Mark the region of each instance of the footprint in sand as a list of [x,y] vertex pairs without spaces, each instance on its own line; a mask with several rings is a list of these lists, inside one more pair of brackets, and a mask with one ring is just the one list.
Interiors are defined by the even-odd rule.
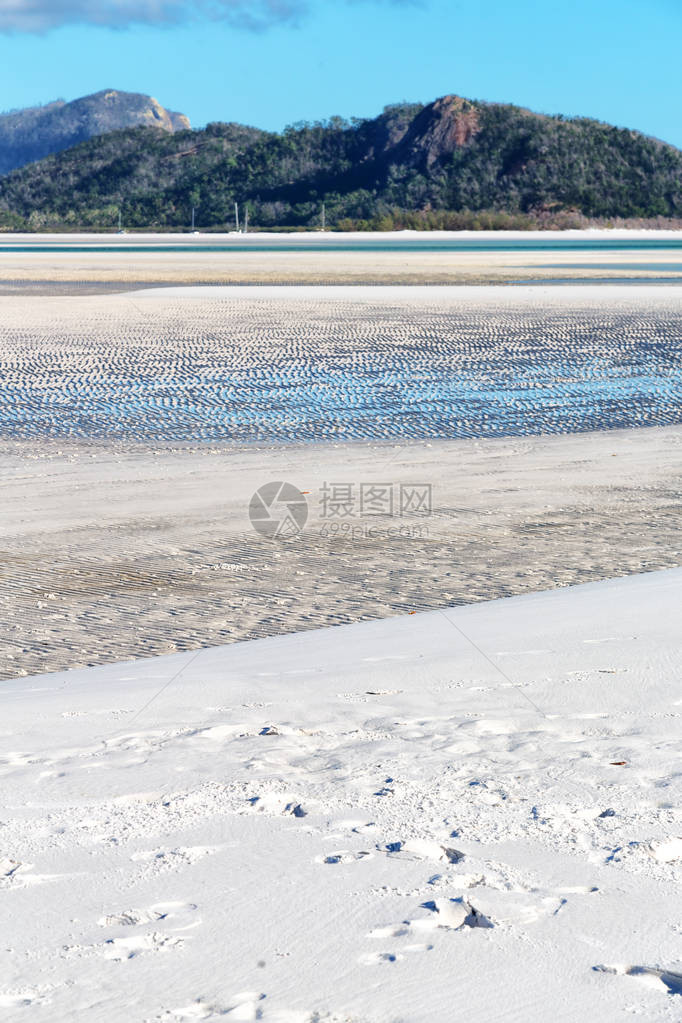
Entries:
[[674,837],[672,838],[654,839],[647,842],[631,841],[625,845],[612,848],[604,860],[608,863],[619,863],[633,858],[642,862],[647,857],[654,859],[659,864],[672,866],[682,862],[682,838]]
[[232,996],[226,1003],[221,1005],[199,998],[188,1005],[171,1010],[144,1023],[178,1023],[184,1021],[225,1019],[231,1021],[246,1021],[271,1020],[275,1023],[347,1023],[349,1017],[316,1011],[312,1012],[277,1008],[267,1009],[266,997],[264,993],[245,991]]
[[[493,922],[463,897],[432,900],[422,903],[419,908],[427,911],[427,915],[405,920],[401,924],[374,928],[367,936],[376,939],[395,939],[433,932],[439,929],[454,930],[465,930],[471,928],[484,928],[489,929],[494,926]],[[426,950],[424,945],[408,945],[400,951],[400,955],[409,948],[413,950]],[[366,956],[359,960],[365,964],[370,964],[370,958]]]
[[[570,898],[596,894],[600,890],[595,886],[569,886],[553,889],[540,889],[536,887],[528,887],[514,881],[503,871],[487,870],[480,875],[457,875],[457,886],[476,890],[475,896],[480,916],[489,921],[514,927],[525,927],[551,916],[556,916],[565,910]],[[452,877],[445,879],[436,874],[434,887],[443,887],[447,884],[452,885]],[[489,926],[484,923],[474,924],[469,922],[469,926]]]
[[128,926],[138,926],[163,921],[168,925],[172,925],[171,929],[175,931],[193,928],[199,925],[201,921],[191,919],[198,908],[195,904],[180,902],[169,902],[156,904],[145,909],[130,909],[118,914],[102,917],[97,923],[103,927]]
[[353,863],[363,859],[367,859],[371,858],[373,854],[369,851],[364,850],[356,852],[352,852],[347,850],[343,850],[320,856],[315,858],[315,862],[325,864],[333,865]]
[[226,1009],[223,1014],[231,1020],[252,1021],[261,1019],[263,1016],[263,1007],[261,1004],[266,998],[266,994],[244,991],[232,996]]
[[0,1009],[7,1009],[20,1008],[45,1004],[47,1000],[45,993],[41,993],[33,989],[25,988],[10,990],[0,991]]
[[[191,919],[197,908],[196,904],[180,902],[158,903],[145,909],[132,909],[100,918],[98,922],[100,926],[112,928],[117,927],[141,928],[148,924],[158,924],[163,922],[170,932],[186,931],[198,926],[202,921]],[[156,930],[125,936],[108,938],[98,950],[105,958],[116,961],[125,961],[146,953],[165,951],[183,944],[184,939],[172,933],[165,933]]]
[[428,910],[431,915],[426,917],[410,921],[410,926],[413,931],[426,931],[438,928],[457,930],[468,928],[490,928],[494,927],[493,922],[461,896],[456,898],[430,900],[421,904],[421,908]]
[[173,849],[165,849],[147,850],[134,853],[131,857],[132,861],[144,863],[144,875],[162,873],[190,866],[202,859],[219,851],[220,846],[196,846],[194,847],[180,847]]
[[432,840],[414,838],[403,841],[395,841],[376,847],[390,856],[398,855],[402,858],[430,859],[439,862],[446,862],[452,864],[458,863],[465,858],[465,854],[454,848]]
[[31,869],[31,865],[23,864],[20,861],[14,860],[8,857],[0,857],[0,880],[4,880],[8,881],[15,877],[19,871],[24,870]]
[[307,816],[307,810],[291,795],[279,793],[267,793],[261,796],[250,797],[247,801],[256,812],[277,815],[289,815],[299,818]]
[[34,868],[33,864],[22,862],[6,856],[0,856],[0,890],[7,888],[23,888],[44,883],[58,879],[61,875],[41,875],[30,873]]
[[433,950],[433,945],[424,943],[415,943],[403,946],[399,952],[385,951],[373,953],[367,953],[360,956],[358,962],[362,965],[370,966],[381,965],[403,961],[407,955]]
[[[164,1012],[163,1015],[154,1018],[154,1023],[177,1023],[177,1021],[212,1020],[225,1017],[229,1011],[226,1007],[205,1001],[201,998],[188,1005]],[[153,1023],[149,1019],[146,1023]]]
[[410,932],[409,922],[405,922],[404,924],[384,926],[375,928],[369,932],[368,937],[382,940],[407,936]]
[[405,958],[401,953],[385,952],[378,952],[376,953],[368,953],[360,956],[358,961],[362,965],[370,966],[396,962]]
[[351,834],[369,836],[370,834],[379,830],[379,826],[373,821],[369,821],[362,819],[348,819],[340,821],[334,823],[334,831],[324,837],[330,840],[351,836]]
[[617,965],[613,966],[603,965],[598,965],[592,968],[598,972],[620,975],[632,976],[652,987],[672,995],[682,995],[682,973],[658,968],[633,965]]
[[145,1023],[179,1023],[185,1021],[225,1019],[231,1021],[243,1021],[270,1020],[274,1023],[348,1023],[349,1017],[317,1011],[312,1012],[277,1008],[266,1009],[266,994],[246,991],[235,995],[228,999],[226,1004],[221,1005],[199,998],[188,1005],[167,1011],[153,1020],[146,1020]]
[[653,840],[649,843],[646,848],[650,855],[659,862],[666,863],[671,863],[682,859],[682,838],[677,837],[667,839]]
[[102,954],[108,959],[120,962],[131,959],[145,953],[165,951],[183,944],[183,939],[158,932],[154,932],[143,935],[136,935],[126,938],[108,939],[102,947]]

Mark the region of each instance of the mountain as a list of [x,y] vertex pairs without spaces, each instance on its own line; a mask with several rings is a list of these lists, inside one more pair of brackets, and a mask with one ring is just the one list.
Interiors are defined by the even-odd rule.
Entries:
[[170,132],[190,129],[190,122],[184,115],[168,111],[153,98],[145,95],[109,90],[105,90],[68,103],[60,100],[44,105],[0,115],[0,174],[5,174],[15,169],[54,153],[67,149],[90,138],[117,130],[142,125],[158,127]]
[[295,124],[278,134],[236,124],[215,123],[199,131],[150,131],[136,127],[99,136],[0,179],[0,223],[31,228],[112,228],[121,207],[126,227],[170,228],[186,226],[194,205],[199,226],[217,228],[233,225],[233,202],[248,203],[250,223],[262,227],[317,226],[324,200],[330,226],[522,226],[557,218],[682,217],[682,151],[640,133],[582,118],[552,117],[509,105],[471,101],[451,94],[427,105],[407,104],[387,107],[376,119]]

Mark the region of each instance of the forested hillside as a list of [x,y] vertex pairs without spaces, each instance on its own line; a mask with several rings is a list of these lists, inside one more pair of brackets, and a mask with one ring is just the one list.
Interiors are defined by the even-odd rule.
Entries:
[[324,201],[328,226],[407,226],[459,224],[465,214],[490,226],[514,226],[514,220],[572,212],[588,218],[682,217],[682,151],[641,134],[594,121],[540,115],[513,106],[476,102],[449,95],[430,104],[390,106],[376,119],[295,125],[278,134],[234,124],[215,123],[199,131],[168,131],[132,128],[103,135],[0,178],[0,220],[6,227],[53,228],[113,228],[120,209],[126,228],[186,228],[194,206],[199,227],[232,227],[234,203],[248,204],[250,223],[255,227],[308,227],[318,225]]

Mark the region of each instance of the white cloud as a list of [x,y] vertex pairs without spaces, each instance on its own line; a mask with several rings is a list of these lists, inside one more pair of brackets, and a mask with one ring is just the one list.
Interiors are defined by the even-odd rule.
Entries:
[[40,33],[65,24],[82,23],[120,28],[135,24],[174,24],[201,18],[223,20],[243,28],[260,30],[278,23],[295,23],[307,8],[306,0],[0,0],[0,33],[28,32]]

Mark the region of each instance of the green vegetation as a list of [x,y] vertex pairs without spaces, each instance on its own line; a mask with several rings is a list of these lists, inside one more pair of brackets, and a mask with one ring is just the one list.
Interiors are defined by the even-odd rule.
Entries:
[[542,116],[511,106],[446,97],[427,106],[403,105],[389,107],[376,119],[350,122],[335,118],[323,123],[293,125],[279,135],[235,124],[211,124],[201,131],[164,131],[140,126],[103,135],[0,178],[0,228],[38,230],[113,229],[121,209],[125,228],[165,230],[188,227],[192,205],[197,207],[197,225],[203,229],[231,229],[234,225],[234,203],[248,204],[250,226],[263,229],[320,227],[321,202],[325,202],[327,225],[336,229],[487,228],[580,227],[593,220],[682,217],[682,151],[635,132],[589,120]]

